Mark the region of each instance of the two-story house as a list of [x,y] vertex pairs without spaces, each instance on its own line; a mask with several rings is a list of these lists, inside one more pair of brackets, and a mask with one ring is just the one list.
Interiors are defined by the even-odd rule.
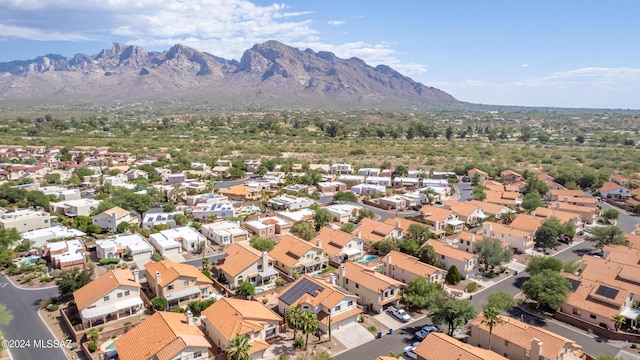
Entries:
[[352,174],[355,172],[354,171],[351,164],[341,163],[336,163],[331,165],[330,169],[330,173],[335,174]]
[[182,248],[186,251],[194,252],[206,244],[206,237],[193,228],[189,226],[185,226],[183,227],[163,230],[158,233],[152,234],[149,237],[152,244],[160,251],[156,245],[165,243],[169,244],[176,243],[180,244]]
[[425,221],[433,227],[436,234],[442,234],[445,232],[444,228],[448,228],[454,232],[458,232],[463,230],[464,225],[464,221],[461,221],[453,211],[449,209],[428,205],[426,205],[421,208],[420,212],[423,219]]
[[339,266],[337,273],[338,276],[336,282],[345,289],[355,294],[358,298],[358,303],[362,305],[366,310],[381,313],[386,306],[393,305],[397,305],[402,297],[405,286],[403,282],[394,279],[379,272],[375,268],[370,268],[355,262],[347,262]]
[[104,231],[113,233],[117,233],[117,226],[121,223],[125,222],[134,225],[138,225],[139,221],[136,215],[126,210],[116,206],[99,214],[95,215],[92,219],[92,223],[100,227]]
[[120,360],[161,359],[209,359],[213,357],[212,346],[201,330],[193,321],[192,315],[189,310],[187,313],[157,312],[124,334],[116,338],[114,344]]
[[418,258],[398,251],[391,251],[386,255],[384,265],[382,269],[383,274],[407,284],[415,277],[421,277],[426,279],[427,281],[440,284],[444,282],[446,277],[447,271],[420,261]]
[[442,262],[446,269],[450,269],[453,265],[458,269],[463,279],[467,279],[473,277],[478,274],[478,256],[475,254],[468,253],[452,246],[436,240],[429,240],[422,246],[428,245],[432,246],[434,250],[439,256],[439,260]]
[[469,334],[468,343],[500,354],[509,359],[521,360],[538,359],[573,360],[581,359],[576,353],[580,347],[574,341],[542,328],[530,325],[509,317],[500,316],[501,321],[494,325],[491,332],[484,321],[484,317],[482,314],[469,322]]
[[238,222],[224,221],[220,221],[214,223],[202,224],[200,228],[200,232],[213,243],[225,246],[235,242],[249,240],[248,231],[241,227]]
[[148,285],[157,297],[163,297],[167,299],[169,307],[186,306],[190,301],[206,299],[214,293],[213,281],[208,278],[193,265],[172,262],[169,259],[157,262],[150,262],[145,265],[145,275]]
[[359,261],[363,256],[363,240],[356,237],[351,234],[325,226],[326,227],[321,228],[318,236],[311,240],[311,243],[321,247],[329,257],[329,262],[335,265],[338,265],[346,261]]
[[88,199],[75,199],[73,200],[68,200],[57,202],[51,202],[49,205],[49,210],[52,212],[63,214],[70,217],[83,216],[90,216],[94,209],[98,207],[102,200]]
[[603,184],[598,190],[599,193],[602,198],[610,199],[616,201],[621,200],[623,201],[627,199],[631,196],[631,189],[614,182],[610,181]]
[[144,310],[143,302],[140,296],[140,291],[141,287],[138,276],[138,270],[131,271],[124,269],[117,269],[106,272],[97,278],[74,292],[73,297],[81,319],[84,325],[92,328],[97,319],[103,322],[113,320],[117,320],[139,314]]
[[364,240],[364,245],[371,247],[373,243],[390,238],[402,238],[403,233],[401,228],[368,218],[361,219],[359,226],[351,233],[358,238]]
[[283,322],[283,318],[260,302],[242,299],[228,298],[221,298],[202,312],[204,318],[203,322],[207,333],[212,342],[220,349],[225,349],[231,340],[239,335],[245,337],[249,340],[250,348],[248,352],[253,359],[262,359],[266,350],[270,346],[266,341],[278,335]]
[[328,256],[321,247],[291,235],[283,235],[273,249],[269,252],[269,256],[275,261],[275,268],[289,276],[293,276],[294,273],[301,274],[315,274],[327,268],[329,260]]
[[481,223],[485,220],[487,216],[484,211],[483,207],[471,202],[463,202],[455,200],[449,200],[444,202],[444,207],[449,209],[458,216],[458,220],[463,221],[467,227],[473,227]]
[[515,228],[511,226],[492,222],[487,222],[483,225],[482,234],[483,236],[500,240],[500,241],[508,243],[508,246],[512,249],[523,252],[534,247],[534,235],[535,231],[526,231]]
[[312,312],[317,315],[319,330],[325,333],[329,332],[329,325],[333,331],[347,325],[355,323],[362,312],[357,306],[358,296],[350,293],[330,282],[320,280],[309,275],[305,275],[286,287],[280,294],[278,301],[278,312],[283,315],[289,308],[297,307],[304,311]]
[[127,255],[131,257],[133,261],[144,260],[149,260],[153,254],[153,248],[140,234],[133,234],[127,235],[123,234],[123,235],[114,236],[107,239],[95,241],[96,247],[96,254],[98,259],[123,258]]
[[505,170],[500,173],[500,176],[501,180],[510,184],[514,184],[515,183],[523,180],[523,176],[522,175],[511,170]]
[[17,210],[12,212],[4,213],[0,218],[0,228],[5,229],[15,228],[20,233],[34,230],[47,228],[51,227],[51,216],[48,212],[40,211],[36,211],[29,209],[25,209],[23,210]]
[[226,256],[223,263],[216,265],[220,277],[224,278],[231,289],[233,289],[243,282],[247,281],[259,286],[265,285],[274,281],[277,277],[278,272],[274,269],[273,265],[274,261],[270,258],[267,252],[261,252],[246,244],[234,243],[223,249]]

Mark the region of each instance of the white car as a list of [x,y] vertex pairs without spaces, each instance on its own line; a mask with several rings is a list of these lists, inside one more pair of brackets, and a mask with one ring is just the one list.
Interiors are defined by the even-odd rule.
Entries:
[[437,328],[438,327],[426,325],[428,326],[425,326],[420,330],[415,333],[415,335],[418,339],[422,340],[427,337],[428,334],[432,332],[437,332],[440,330]]
[[407,322],[411,320],[411,318],[409,314],[403,309],[398,308],[391,306],[386,310],[389,312],[394,316],[403,322]]
[[414,345],[406,346],[403,350],[403,356],[407,358],[413,359],[417,359],[417,355],[414,351],[416,347],[420,344],[420,342],[416,342],[412,344]]

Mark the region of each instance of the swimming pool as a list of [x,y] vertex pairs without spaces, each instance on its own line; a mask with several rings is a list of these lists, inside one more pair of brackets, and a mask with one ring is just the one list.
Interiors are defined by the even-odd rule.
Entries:
[[360,263],[366,263],[376,259],[380,257],[377,255],[367,255],[361,260],[357,262]]
[[114,342],[110,342],[112,343],[110,344],[105,348],[110,351],[112,350],[116,350],[115,344]]
[[40,255],[35,255],[37,256],[32,256],[22,261],[21,264],[22,266],[31,265],[35,264],[41,257]]
[[256,290],[255,288],[255,292],[256,294],[264,292],[265,290],[261,288],[257,288]]

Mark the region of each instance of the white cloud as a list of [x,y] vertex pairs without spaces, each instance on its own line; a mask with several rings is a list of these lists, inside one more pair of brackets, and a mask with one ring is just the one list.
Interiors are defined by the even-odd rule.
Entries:
[[570,107],[599,108],[627,108],[640,109],[640,99],[637,95],[637,90],[640,86],[640,68],[623,68],[587,67],[561,72],[557,72],[542,76],[527,78],[519,81],[507,83],[499,83],[467,79],[460,82],[436,82],[427,84],[449,92],[460,100],[476,103],[509,105]]
[[519,66],[525,68],[529,66],[528,64],[524,63],[525,64],[522,64]]
[[[425,65],[403,62],[390,43],[370,43],[357,41],[334,44],[327,43],[313,26],[312,12],[293,8],[283,3],[261,6],[247,0],[83,0],[0,0],[0,9],[9,15],[0,29],[0,38],[12,38],[47,41],[54,40],[80,41],[98,38],[102,40],[109,39],[147,47],[164,48],[179,43],[229,59],[239,59],[243,51],[255,44],[270,40],[276,40],[302,49],[311,48],[316,51],[331,51],[340,57],[359,57],[371,65],[386,64],[407,75],[426,73]],[[340,25],[347,22],[333,19],[329,24]]]

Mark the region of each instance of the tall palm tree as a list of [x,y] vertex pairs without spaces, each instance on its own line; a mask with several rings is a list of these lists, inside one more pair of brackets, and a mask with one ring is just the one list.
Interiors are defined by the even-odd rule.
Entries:
[[169,193],[169,201],[173,201],[177,203],[183,200],[183,199],[186,194],[186,190],[181,183],[175,183]]
[[504,214],[503,215],[502,217],[505,224],[509,224],[515,219],[516,215],[517,214],[513,211],[509,211]]
[[505,322],[500,316],[500,312],[494,308],[489,308],[484,310],[483,311],[483,317],[482,324],[488,325],[490,336],[488,349],[491,350],[492,332],[494,327]]
[[300,325],[303,332],[306,336],[305,343],[305,351],[308,346],[308,342],[309,334],[314,333],[318,331],[318,322],[317,315],[311,312],[304,311],[302,317],[301,323]]
[[292,307],[285,311],[285,320],[288,326],[294,330],[293,340],[295,340],[297,336],[297,331],[300,327],[301,322],[303,314],[301,309],[297,307]]
[[421,191],[421,193],[425,195],[427,200],[428,204],[431,205],[434,198],[435,199],[439,195],[436,191],[431,188],[426,188],[426,189]]
[[251,345],[248,338],[239,335],[230,340],[230,341],[227,345],[227,353],[228,351],[227,360],[251,360],[252,358],[249,352]]
[[622,326],[622,325],[626,324],[626,318],[623,316],[618,314],[613,316],[615,330],[618,331],[619,331]]

